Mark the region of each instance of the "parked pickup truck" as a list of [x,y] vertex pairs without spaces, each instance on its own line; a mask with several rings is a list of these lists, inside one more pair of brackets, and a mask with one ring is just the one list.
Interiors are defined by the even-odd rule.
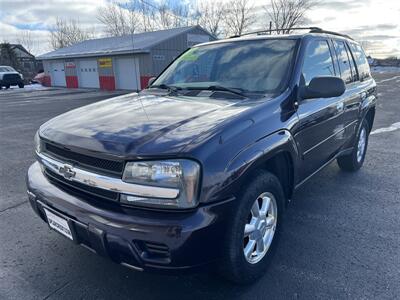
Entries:
[[285,209],[295,190],[324,167],[336,160],[340,168],[346,171],[357,171],[363,164],[367,150],[368,138],[374,120],[376,101],[376,86],[361,46],[349,37],[312,27],[306,34],[272,35],[260,32],[198,45],[183,53],[141,92],[117,97],[70,111],[47,122],[40,127],[35,137],[37,160],[29,169],[27,176],[28,196],[34,211],[53,229],[71,240],[132,269],[170,272],[205,267],[219,270],[222,275],[237,283],[252,283],[264,273],[274,254],[284,222]]
[[19,88],[23,88],[24,86],[24,81],[23,75],[17,72],[16,70],[9,66],[0,66],[0,90],[3,86],[7,89],[11,87],[9,86],[18,86]]

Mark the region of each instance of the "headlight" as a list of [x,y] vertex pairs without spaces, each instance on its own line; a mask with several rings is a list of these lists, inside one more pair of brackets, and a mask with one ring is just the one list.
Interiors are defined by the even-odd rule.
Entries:
[[179,208],[190,208],[195,207],[198,203],[198,190],[200,175],[200,165],[192,160],[176,159],[177,160],[155,161],[129,162],[126,165],[123,176],[123,181],[142,185],[174,189],[178,190],[177,197],[173,198],[156,196],[157,195],[145,197],[121,194],[121,202],[126,203],[147,206]]
[[39,136],[38,131],[37,131],[34,137],[34,141],[35,147],[36,152],[39,153],[41,152],[41,141]]

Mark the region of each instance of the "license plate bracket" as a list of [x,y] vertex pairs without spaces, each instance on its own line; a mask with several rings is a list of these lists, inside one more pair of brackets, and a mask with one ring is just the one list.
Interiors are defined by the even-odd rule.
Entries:
[[68,222],[68,220],[59,215],[52,212],[45,208],[44,209],[47,218],[48,224],[51,229],[59,233],[73,241],[74,240],[73,236],[72,231]]

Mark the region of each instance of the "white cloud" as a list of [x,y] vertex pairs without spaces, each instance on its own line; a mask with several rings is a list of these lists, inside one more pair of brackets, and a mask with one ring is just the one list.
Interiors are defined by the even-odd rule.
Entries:
[[[325,29],[347,33],[363,43],[369,53],[377,57],[392,55],[400,56],[400,0],[320,0],[319,5],[307,14],[310,25],[321,27]],[[82,26],[89,29],[94,28],[99,36],[102,27],[96,17],[98,8],[104,5],[107,0],[53,0],[41,1],[19,0],[0,0],[0,41],[6,40],[10,42],[16,42],[23,28],[30,28],[31,34],[40,44],[35,54],[40,54],[49,50],[48,41],[48,31],[54,23],[57,17],[78,19]],[[266,0],[253,0],[259,15],[263,12],[262,6],[270,2]],[[267,23],[264,18],[259,17],[260,21],[257,27],[263,27]]]

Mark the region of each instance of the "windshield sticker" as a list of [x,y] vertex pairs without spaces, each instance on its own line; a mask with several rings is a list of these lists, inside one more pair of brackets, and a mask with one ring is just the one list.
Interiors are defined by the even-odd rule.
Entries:
[[198,60],[199,56],[196,50],[198,49],[193,49],[191,50],[190,50],[186,53],[182,55],[181,60],[186,61],[194,61]]

